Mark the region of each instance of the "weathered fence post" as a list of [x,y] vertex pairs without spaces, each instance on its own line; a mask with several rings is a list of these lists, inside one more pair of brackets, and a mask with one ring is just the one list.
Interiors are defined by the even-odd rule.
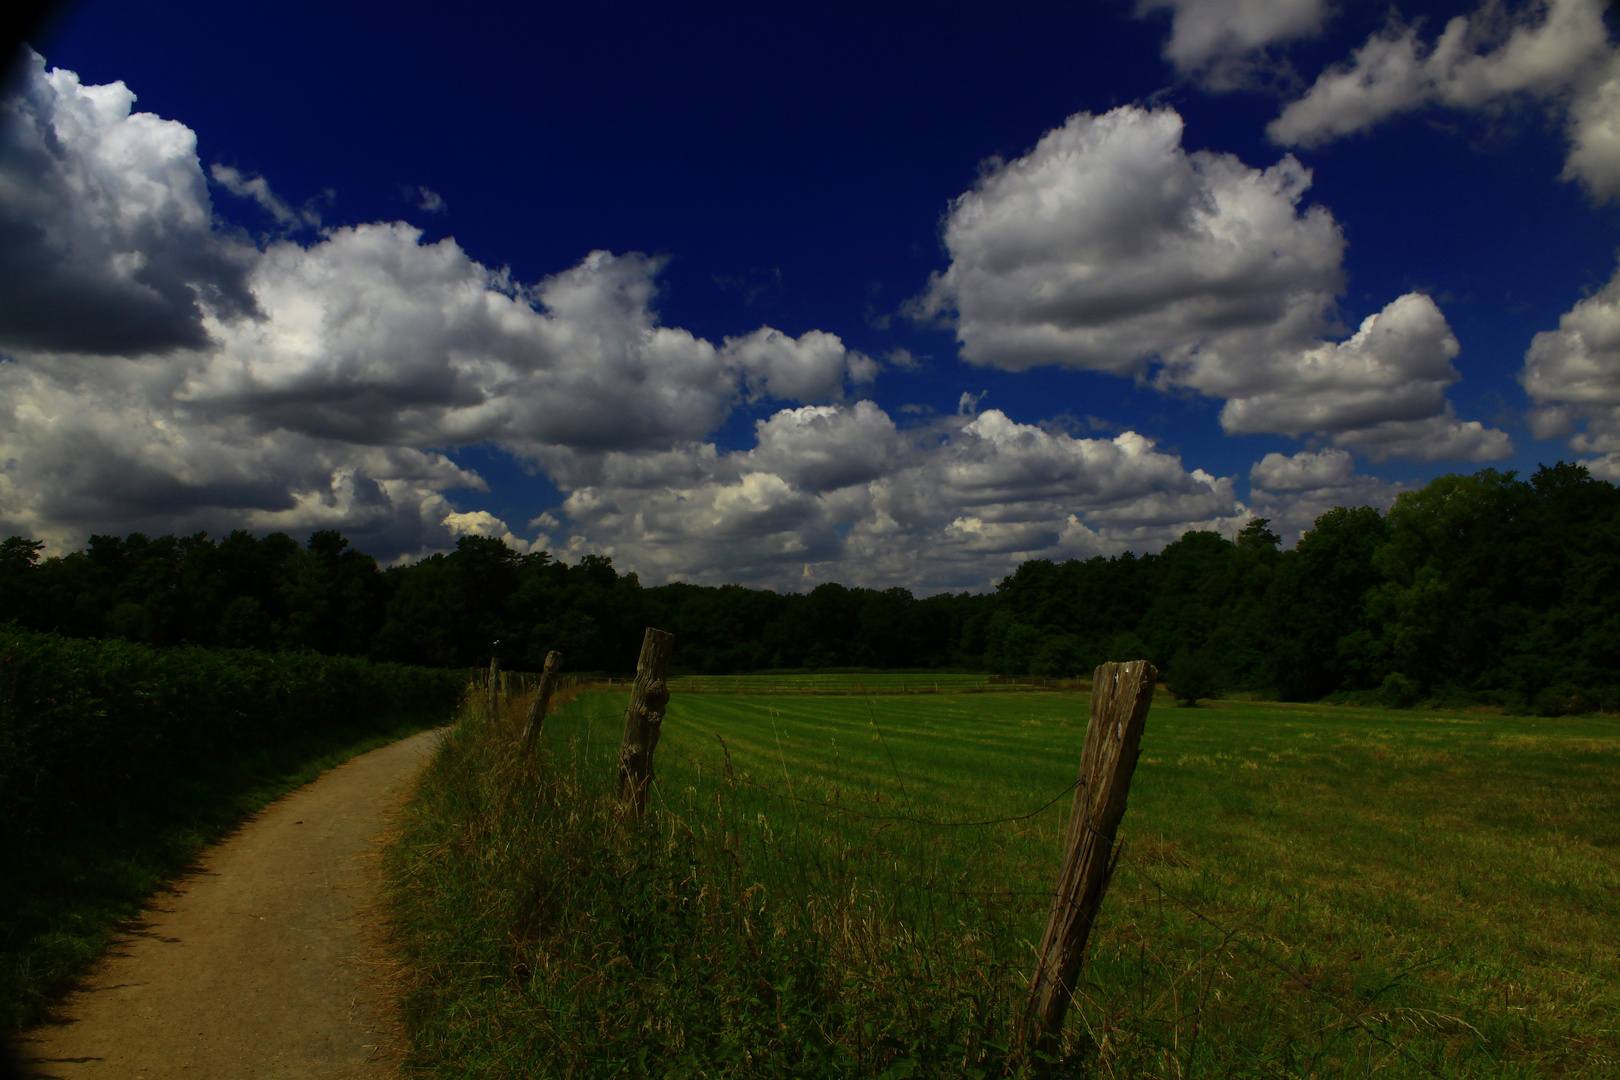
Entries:
[[[1087,939],[1100,908],[1114,866],[1115,835],[1123,815],[1158,671],[1149,662],[1102,663],[1095,672],[1088,729],[1082,751],[1078,781],[1049,918],[1041,940],[1024,1020],[1023,1049],[1027,1061],[1034,1052],[1056,1056],[1063,1024],[1080,971]],[[1030,1062],[1038,1074],[1045,1073],[1045,1063],[1035,1060]]]
[[653,778],[652,762],[669,696],[666,680],[667,670],[672,651],[673,634],[647,627],[626,714],[625,732],[618,759],[618,800],[621,808],[632,809],[638,814],[644,812],[648,788]]
[[525,754],[531,754],[549,707],[549,702],[555,687],[562,658],[558,651],[550,651],[545,658],[537,693],[529,708],[521,743]]
[[488,707],[491,718],[495,720],[499,720],[499,666],[498,659],[492,655],[489,667],[488,678]]

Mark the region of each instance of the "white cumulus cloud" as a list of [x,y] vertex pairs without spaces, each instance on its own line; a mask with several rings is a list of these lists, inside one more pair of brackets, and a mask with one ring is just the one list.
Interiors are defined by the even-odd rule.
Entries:
[[[659,320],[653,306],[661,261],[637,254],[592,253],[575,267],[528,286],[471,259],[452,239],[423,244],[421,231],[399,222],[333,228],[308,241],[284,237],[260,248],[216,219],[191,129],[131,108],[136,97],[122,83],[92,87],[32,54],[0,117],[0,345],[8,350],[0,438],[0,524],[68,545],[91,531],[193,527],[343,528],[384,554],[446,543],[457,531],[494,526],[449,502],[447,492],[477,490],[484,482],[435,449],[491,442],[560,474],[579,460],[636,459],[701,441],[744,399],[833,400],[876,374],[876,363],[821,330],[794,337],[767,327],[717,345]],[[219,165],[212,170],[218,187],[258,203],[284,225],[307,220],[257,176]]]
[[114,355],[154,353],[207,344],[203,312],[209,308],[224,318],[238,318],[254,308],[244,280],[255,253],[251,246],[215,229],[206,180],[197,159],[195,133],[179,123],[132,110],[136,97],[122,82],[86,87],[72,71],[45,70],[43,59],[30,51],[0,113],[0,347],[55,349]]
[[1242,372],[1244,384],[1225,387],[1230,396],[1220,415],[1224,427],[1231,432],[1272,432],[1297,435],[1309,432],[1346,432],[1393,420],[1421,420],[1445,414],[1445,389],[1461,377],[1450,362],[1460,349],[1441,312],[1428,296],[1408,293],[1365,319],[1356,333],[1341,343],[1325,342],[1307,349],[1268,372],[1262,367]]
[[1542,438],[1568,436],[1568,446],[1576,452],[1606,456],[1584,462],[1597,476],[1613,473],[1620,448],[1620,269],[1602,290],[1578,302],[1560,317],[1558,328],[1535,334],[1519,378],[1529,396],[1539,407],[1531,416],[1533,433]]
[[608,551],[649,580],[751,581],[792,588],[827,580],[879,585],[905,582],[923,590],[988,586],[1026,558],[1082,556],[1161,546],[1191,528],[1237,529],[1245,518],[1231,480],[1192,470],[1139,434],[1128,432],[1110,440],[1080,439],[1015,422],[996,409],[901,432],[878,405],[865,402],[782,410],[757,425],[757,445],[750,450],[719,454],[711,444],[686,448],[684,466],[663,458],[653,470],[665,482],[649,485],[647,473],[618,466],[603,470],[598,483],[577,486],[563,507],[595,550]]
[[[0,140],[25,152],[0,158],[0,220],[17,240],[0,248],[0,280],[35,289],[28,312],[0,293],[0,528],[73,547],[91,532],[337,528],[383,559],[447,547],[459,536],[497,536],[521,550],[598,551],[652,582],[677,579],[798,587],[828,580],[932,590],[988,586],[1024,560],[1153,549],[1196,527],[1235,532],[1250,515],[1227,478],[1190,466],[1137,432],[1081,439],[1057,424],[1024,424],[966,394],[959,413],[902,426],[859,393],[879,364],[823,330],[793,336],[766,326],[713,342],[658,318],[658,258],[596,251],[566,270],[529,284],[475,261],[451,238],[432,243],[404,222],[360,224],[254,242],[216,221],[193,134],[181,124],[134,112],[125,87],[89,87],[36,61],[0,122]],[[1116,200],[1104,213],[1071,198],[1063,219],[1017,223],[988,186],[959,201],[958,214],[984,211],[983,228],[953,222],[965,259],[937,284],[938,311],[953,308],[966,338],[981,342],[978,319],[998,317],[1017,350],[979,358],[1013,367],[1078,356],[1077,364],[1134,373],[1156,363],[1167,386],[1223,387],[1273,429],[1284,423],[1228,347],[1256,341],[1274,379],[1280,342],[1313,347],[1339,279],[1340,235],[1326,212],[1295,208],[1307,176],[1291,158],[1262,173],[1225,156],[1183,154],[1175,115],[1124,111],[1094,130],[1075,124],[1078,187]],[[1450,359],[1398,345],[1403,326],[1444,331],[1412,304],[1394,306],[1317,366],[1366,367],[1387,383],[1444,380]],[[457,446],[498,446],[562,490],[562,503],[529,522],[530,539],[475,502],[486,481],[454,460]],[[1067,343],[1053,354],[996,293],[1026,262],[1054,256],[1057,276],[1040,303]],[[752,446],[722,451],[713,439],[739,404],[779,402],[754,428]],[[216,185],[296,216],[257,175],[219,169]],[[1301,383],[1320,397],[1343,389],[1312,375]],[[1154,191],[1116,191],[1110,175]],[[1361,430],[1358,412],[1333,437]]]
[[1462,109],[1500,108],[1519,95],[1534,100],[1563,120],[1571,148],[1563,176],[1580,181],[1598,202],[1620,195],[1620,51],[1610,41],[1600,0],[1548,0],[1527,5],[1510,17],[1500,3],[1490,0],[1477,13],[1451,19],[1433,43],[1424,41],[1420,25],[1403,23],[1396,15],[1343,63],[1327,68],[1302,98],[1288,105],[1267,129],[1273,140],[1285,145],[1317,145],[1365,129],[1395,115],[1433,104]]
[[184,361],[68,357],[45,364],[22,362],[0,364],[0,533],[31,535],[63,548],[78,545],[89,533],[143,531],[149,534],[239,528],[298,531],[339,527],[365,549],[390,554],[442,544],[447,490],[484,488],[484,482],[440,453],[410,447],[358,445],[286,430],[264,429],[247,416],[201,416],[172,393],[185,374]]
[[1386,509],[1405,486],[1355,472],[1353,455],[1345,449],[1330,448],[1318,451],[1301,451],[1292,455],[1270,453],[1251,467],[1249,478],[1251,487],[1250,502],[1254,516],[1268,518],[1274,531],[1290,546],[1324,513],[1336,507],[1370,506],[1380,510]]
[[[1432,421],[1403,440],[1383,439],[1377,452],[1427,458],[1461,447],[1444,393],[1460,376],[1451,363],[1458,344],[1437,305],[1420,293],[1398,297],[1344,341],[1331,341],[1342,282],[1342,231],[1324,207],[1300,205],[1311,174],[1290,155],[1265,170],[1249,167],[1232,155],[1182,149],[1182,118],[1172,110],[1127,106],[1101,116],[1077,113],[1020,159],[992,164],[975,188],[953,201],[944,231],[952,262],[915,304],[915,314],[952,321],[965,359],[1014,371],[1049,364],[1127,375],[1225,400],[1221,421],[1229,432],[1324,433],[1346,445],[1358,444],[1356,433],[1393,422]],[[1482,444],[1505,450],[1506,436],[1468,443],[1469,460]],[[1420,429],[1437,435],[1430,446],[1413,441]]]

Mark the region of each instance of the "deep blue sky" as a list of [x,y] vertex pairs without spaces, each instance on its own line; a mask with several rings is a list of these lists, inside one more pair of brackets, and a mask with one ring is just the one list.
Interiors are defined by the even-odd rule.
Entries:
[[[136,107],[194,130],[200,162],[262,175],[284,201],[318,206],[324,228],[405,219],[528,284],[568,269],[593,249],[668,256],[655,306],[662,322],[716,342],[766,324],[793,335],[820,329],[874,358],[902,348],[926,360],[910,371],[890,366],[864,391],[904,426],[906,403],[952,414],[965,390],[1024,425],[1069,415],[1105,422],[1070,433],[1108,436],[1130,427],[1247,494],[1249,467],[1270,451],[1289,455],[1322,442],[1283,434],[1224,434],[1219,399],[1191,391],[1163,392],[1111,374],[1049,367],[1016,373],[961,362],[954,333],[903,316],[900,308],[952,262],[941,232],[952,199],[973,187],[987,158],[1017,159],[1072,114],[1131,104],[1170,105],[1186,120],[1183,148],[1233,154],[1249,167],[1268,168],[1291,150],[1314,174],[1302,203],[1326,206],[1347,238],[1339,319],[1348,329],[1407,291],[1432,296],[1461,345],[1450,395],[1458,416],[1506,431],[1515,450],[1492,466],[1523,469],[1573,454],[1558,440],[1532,439],[1518,376],[1532,338],[1614,274],[1620,213],[1559,176],[1568,147],[1560,115],[1540,98],[1519,96],[1474,109],[1424,107],[1321,146],[1282,147],[1266,139],[1266,124],[1317,77],[1387,24],[1383,4],[1346,3],[1318,35],[1273,47],[1292,66],[1292,87],[1212,91],[1162,58],[1171,12],[1137,18],[1131,4],[615,5],[484,4],[475,16],[441,5],[85,1],[69,8],[33,43],[50,66],[73,70],[86,85],[123,81],[139,98]],[[493,445],[443,446],[495,488],[457,506],[488,510],[514,526],[560,503],[567,490]],[[1360,472],[1397,483],[1482,467],[1481,461],[1357,461]],[[723,451],[753,446],[753,423],[785,403],[743,402],[711,436]],[[272,229],[268,214],[214,187],[214,211],[257,234]],[[1399,5],[1428,39],[1475,4]],[[418,209],[417,185],[441,195],[446,213]]]

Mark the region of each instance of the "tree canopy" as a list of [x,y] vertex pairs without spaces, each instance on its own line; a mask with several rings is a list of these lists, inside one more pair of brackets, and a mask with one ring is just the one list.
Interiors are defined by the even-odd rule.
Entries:
[[1331,509],[1288,551],[1265,519],[1251,520],[1233,541],[1213,532],[1189,532],[1157,553],[1023,563],[990,593],[916,597],[903,587],[880,590],[825,583],[804,594],[678,583],[649,588],[595,554],[569,566],[542,552],[520,555],[496,538],[462,537],[453,551],[385,569],[335,531],[315,531],[302,546],[289,535],[93,536],[83,550],[43,559],[41,543],[15,536],[0,543],[0,620],[74,636],[353,655],[432,666],[473,666],[497,655],[505,666],[538,669],[547,650],[560,649],[573,670],[625,671],[633,666],[643,626],[656,625],[676,634],[675,667],[700,672],[826,667],[985,668],[998,674],[1063,676],[1084,673],[1104,660],[1145,658],[1162,667],[1217,674],[1220,685],[1306,701],[1339,691],[1483,695],[1509,704],[1607,702],[1620,677],[1620,490],[1562,462],[1525,479],[1492,469],[1442,477],[1398,497],[1385,513],[1364,506]]

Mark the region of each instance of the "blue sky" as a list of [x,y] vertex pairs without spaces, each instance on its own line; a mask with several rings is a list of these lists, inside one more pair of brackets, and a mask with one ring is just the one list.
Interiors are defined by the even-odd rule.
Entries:
[[476,19],[402,5],[77,4],[41,33],[11,78],[0,165],[0,528],[71,548],[92,532],[339,528],[385,561],[418,556],[476,531],[563,556],[602,551],[647,580],[735,581],[797,590],[827,580],[931,591],[987,587],[1023,559],[1153,550],[1190,527],[1233,531],[1265,515],[1290,539],[1333,504],[1379,504],[1440,473],[1580,459],[1602,477],[1620,479],[1620,215],[1620,52],[1595,0],[1412,6],[1289,0],[1176,0],[1159,4],[806,6],[488,5]]

